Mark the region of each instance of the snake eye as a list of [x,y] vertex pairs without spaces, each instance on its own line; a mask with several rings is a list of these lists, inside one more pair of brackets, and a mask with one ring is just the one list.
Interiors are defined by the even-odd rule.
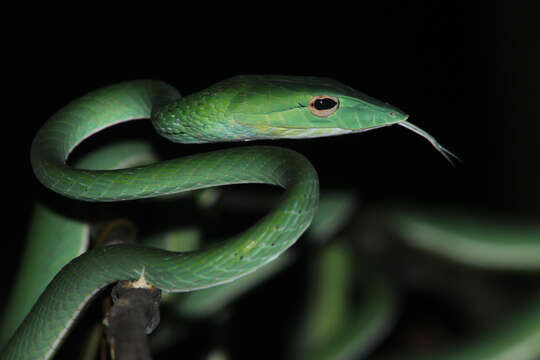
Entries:
[[337,110],[339,106],[339,102],[338,98],[332,96],[326,95],[319,95],[312,98],[309,103],[309,108],[312,113],[317,116],[322,117],[326,117],[332,114]]

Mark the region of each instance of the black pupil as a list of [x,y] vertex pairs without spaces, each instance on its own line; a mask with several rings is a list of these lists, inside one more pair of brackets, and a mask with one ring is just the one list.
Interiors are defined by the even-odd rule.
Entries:
[[337,105],[336,101],[330,98],[322,98],[314,101],[313,106],[318,110],[327,110],[331,109]]

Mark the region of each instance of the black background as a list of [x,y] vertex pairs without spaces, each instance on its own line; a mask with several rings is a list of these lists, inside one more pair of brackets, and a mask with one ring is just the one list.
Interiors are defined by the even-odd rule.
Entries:
[[[354,10],[329,4],[294,9],[274,8],[245,8],[246,13],[229,16],[230,9],[150,9],[142,18],[126,13],[120,18],[102,9],[83,18],[77,16],[37,17],[34,23],[20,22],[18,27],[29,31],[7,39],[5,77],[3,153],[5,168],[17,169],[5,178],[10,195],[18,195],[8,203],[18,226],[23,226],[35,192],[42,187],[35,181],[29,165],[29,148],[35,132],[48,117],[66,103],[91,90],[120,81],[143,78],[161,79],[173,84],[185,95],[236,74],[250,73],[330,76],[401,108],[410,114],[410,120],[430,133],[464,161],[454,169],[425,140],[400,127],[380,129],[360,135],[277,143],[300,150],[316,165],[323,185],[346,185],[358,188],[366,199],[393,199],[404,196],[471,204],[479,207],[531,211],[539,209],[537,157],[538,153],[537,75],[538,43],[533,22],[534,7],[493,2],[488,8],[457,2],[415,2],[387,1]],[[191,153],[208,150],[213,146],[184,146],[179,152]]]
[[[416,199],[534,217],[540,210],[539,136],[538,95],[538,27],[532,23],[539,6],[526,3],[491,2],[489,7],[449,1],[386,1],[373,4],[322,3],[299,6],[264,3],[225,8],[209,5],[197,9],[186,6],[140,9],[141,13],[112,13],[110,9],[71,9],[51,15],[44,9],[21,9],[4,45],[4,108],[3,158],[8,236],[3,240],[4,251],[10,251],[12,261],[1,266],[7,276],[12,277],[27,227],[31,206],[38,192],[45,191],[34,178],[29,163],[29,148],[35,132],[48,117],[66,103],[91,90],[120,81],[143,78],[162,79],[175,86],[186,95],[230,76],[246,73],[330,76],[410,113],[410,120],[430,133],[464,161],[453,168],[422,138],[400,127],[385,128],[359,135],[299,141],[282,141],[277,144],[296,149],[311,160],[320,174],[321,186],[355,187],[367,202]],[[181,146],[172,156],[225,147],[221,145]],[[150,131],[151,126],[135,125],[133,132]]]

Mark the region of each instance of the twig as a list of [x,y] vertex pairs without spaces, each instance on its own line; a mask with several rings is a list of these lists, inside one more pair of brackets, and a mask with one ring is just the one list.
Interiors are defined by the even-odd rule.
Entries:
[[140,279],[136,281],[120,281],[113,289],[111,295],[114,303],[103,323],[108,327],[107,334],[107,338],[111,346],[111,355],[114,360],[151,360],[151,357],[147,341],[146,335],[151,333],[158,325],[160,320],[159,309],[159,304],[161,296],[161,291],[153,286],[146,283],[143,272]]

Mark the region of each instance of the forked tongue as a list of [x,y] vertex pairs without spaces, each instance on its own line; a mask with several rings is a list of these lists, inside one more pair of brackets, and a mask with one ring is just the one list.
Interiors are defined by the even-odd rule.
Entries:
[[406,121],[401,121],[403,122],[396,123],[418,134],[423,137],[431,143],[435,148],[438,151],[454,166],[454,159],[461,161],[457,156],[437,142],[437,140],[432,136],[425,131],[411,123]]

